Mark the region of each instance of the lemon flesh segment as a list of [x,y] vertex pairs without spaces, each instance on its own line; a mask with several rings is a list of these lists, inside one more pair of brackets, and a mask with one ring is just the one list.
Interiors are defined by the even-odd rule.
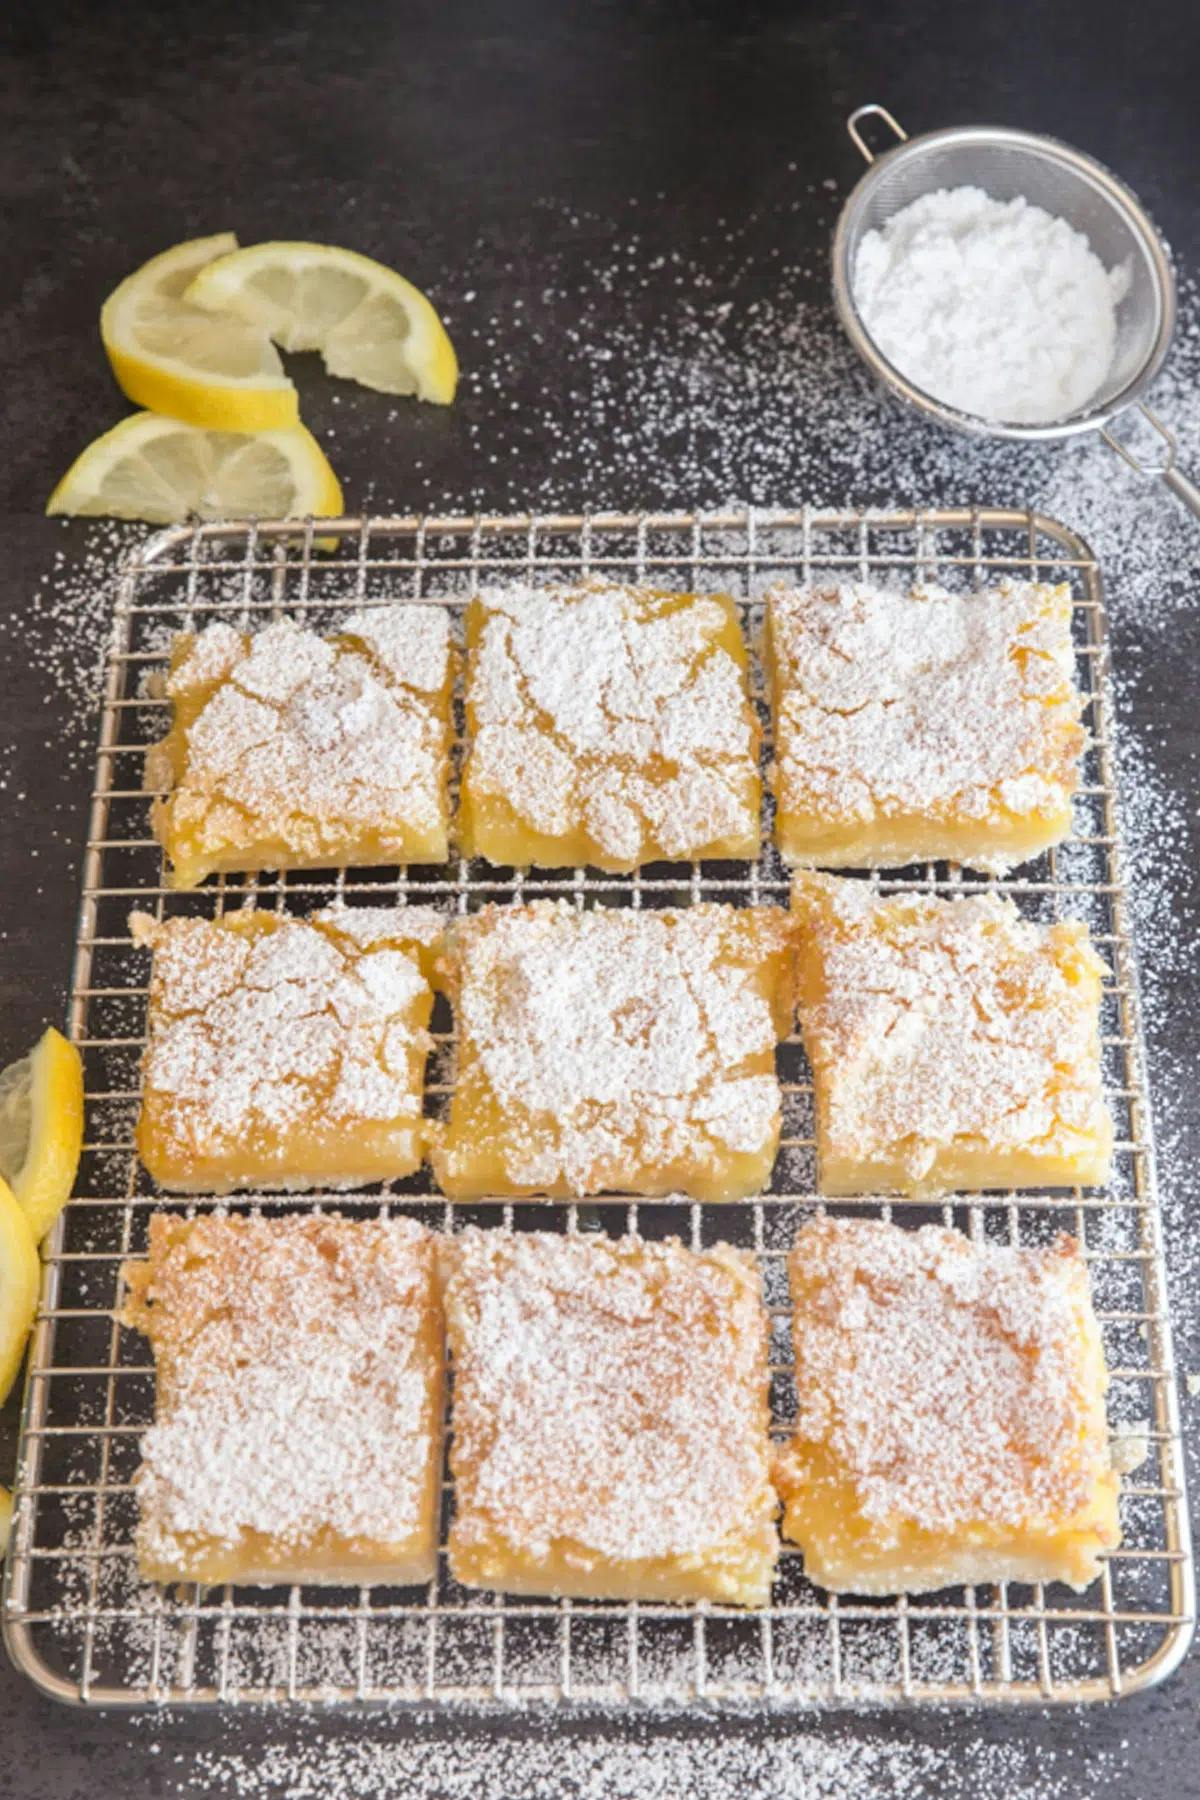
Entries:
[[385,265],[355,252],[304,242],[269,242],[237,250],[207,263],[186,291],[186,301],[220,316],[231,315],[266,331],[279,346],[288,351],[319,351],[329,372],[388,393],[414,396],[440,405],[454,399],[459,366],[451,342],[433,306],[416,287]]
[[0,1071],[0,1172],[23,1211],[35,1242],[41,1241],[72,1194],[82,1146],[84,1111],[83,1074],[79,1051],[58,1031],[49,1027],[30,1054]]
[[57,486],[46,505],[48,514],[102,515],[170,525],[196,515],[205,520],[339,515],[342,510],[341,487],[320,446],[303,426],[249,433],[208,430],[145,411],[127,419],[86,448]]
[[101,310],[101,337],[116,379],[128,397],[143,407],[207,428],[250,431],[286,428],[299,422],[298,397],[264,328],[233,316],[219,317],[184,300],[184,293],[205,266],[237,249],[237,239],[231,232],[181,243],[147,262],[115,288]]
[[7,1399],[19,1372],[36,1309],[39,1282],[40,1262],[26,1217],[6,1183],[0,1180],[0,1405]]

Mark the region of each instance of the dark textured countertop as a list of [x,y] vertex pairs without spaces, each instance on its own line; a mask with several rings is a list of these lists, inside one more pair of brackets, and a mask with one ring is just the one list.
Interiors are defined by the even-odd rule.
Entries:
[[[450,413],[348,394],[304,369],[305,419],[328,440],[352,509],[611,505],[981,500],[1048,503],[1099,541],[1113,597],[1120,712],[1133,767],[1170,827],[1142,965],[1158,997],[1150,1013],[1151,1083],[1174,1182],[1192,1169],[1200,1112],[1195,1092],[1196,705],[1200,610],[1188,602],[1200,544],[1152,494],[1131,502],[1117,466],[936,446],[865,399],[858,410],[876,436],[845,445],[839,384],[860,380],[836,347],[826,300],[828,234],[838,200],[858,174],[842,119],[861,100],[882,99],[914,130],[979,118],[1054,132],[1116,167],[1151,207],[1185,271],[1200,272],[1198,18],[1192,5],[899,2],[819,6],[541,2],[205,6],[30,8],[3,39],[0,494],[0,647],[6,673],[0,763],[0,1062],[19,1052],[64,1007],[93,727],[82,702],[101,615],[88,590],[112,560],[94,529],[43,520],[45,494],[81,446],[123,413],[97,342],[96,315],[104,295],[147,254],[212,230],[343,242],[400,266],[443,306],[467,370],[460,402]],[[1086,1714],[826,1715],[729,1727],[746,1749],[726,1787],[749,1794],[975,1793],[1179,1799],[1200,1793],[1200,1656],[1160,1691]],[[472,1730],[411,1721],[102,1716],[56,1708],[0,1659],[0,1795],[56,1800],[86,1795],[469,1792]],[[605,1723],[589,1759],[532,1718],[504,1728],[477,1793],[681,1795],[697,1787],[654,1740],[693,1741],[697,1771],[717,1767],[710,1726]],[[810,345],[785,322],[793,298],[832,372],[827,393],[812,370],[781,398],[766,340],[802,365]],[[1180,1368],[1200,1367],[1184,1230],[1176,1230]],[[0,1477],[10,1477],[15,1413],[0,1420]],[[308,1779],[289,1745],[316,1745]],[[1072,516],[1072,472],[1087,489]]]

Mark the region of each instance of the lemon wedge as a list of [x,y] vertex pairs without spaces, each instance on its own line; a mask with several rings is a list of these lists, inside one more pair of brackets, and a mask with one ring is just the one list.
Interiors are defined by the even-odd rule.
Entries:
[[89,444],[53,491],[46,508],[48,514],[105,515],[160,524],[179,522],[193,514],[211,519],[337,516],[343,511],[340,484],[316,440],[302,425],[253,433],[207,430],[147,411],[132,416]]
[[0,1179],[0,1405],[7,1398],[18,1375],[36,1308],[39,1283],[39,1259],[26,1217],[7,1184]]
[[442,405],[452,402],[457,384],[458,363],[449,338],[433,306],[419,290],[393,270],[365,256],[339,248],[303,242],[267,242],[236,250],[207,263],[184,292],[189,305],[263,329],[287,351],[319,351],[329,372],[387,393],[410,395]]
[[84,1100],[82,1063],[78,1049],[55,1029],[49,1027],[29,1054],[0,1071],[0,1174],[25,1214],[34,1242],[40,1242],[70,1197],[78,1167],[83,1137]]
[[183,294],[205,266],[237,249],[237,238],[230,232],[181,243],[148,261],[113,291],[101,310],[101,336],[116,379],[130,399],[142,406],[203,427],[247,431],[285,428],[299,423],[298,396],[265,329],[236,317],[220,317],[184,301]]

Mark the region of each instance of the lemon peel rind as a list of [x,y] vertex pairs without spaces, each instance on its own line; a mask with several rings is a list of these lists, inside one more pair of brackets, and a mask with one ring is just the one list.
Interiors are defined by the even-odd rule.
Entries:
[[34,1321],[40,1284],[40,1259],[24,1214],[7,1184],[0,1180],[0,1405],[6,1400],[18,1377],[25,1354],[27,1340]]
[[120,350],[106,341],[105,347],[115,379],[127,397],[142,408],[197,427],[251,433],[292,428],[300,424],[299,394],[291,382],[278,388],[243,389],[234,384],[213,383],[205,385]]
[[74,1187],[82,1148],[84,1121],[84,1087],[82,1062],[78,1049],[53,1027],[48,1028],[32,1051],[31,1125],[28,1156],[16,1180],[12,1182],[12,1192],[24,1214],[35,1243],[40,1243],[69,1201]]

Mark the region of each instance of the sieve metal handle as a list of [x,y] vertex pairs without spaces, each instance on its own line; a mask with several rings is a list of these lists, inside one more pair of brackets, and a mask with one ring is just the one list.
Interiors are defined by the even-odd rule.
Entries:
[[847,130],[853,142],[868,164],[875,162],[876,153],[870,149],[859,129],[860,123],[872,117],[882,120],[895,135],[899,142],[908,142],[908,135],[889,111],[879,103],[868,103],[857,108],[847,119]]
[[1163,456],[1158,462],[1149,462],[1140,457],[1108,427],[1102,430],[1101,437],[1136,473],[1159,479],[1196,518],[1200,519],[1200,487],[1176,467],[1177,443],[1175,435],[1147,405],[1139,404],[1135,410],[1159,436],[1163,445]]

